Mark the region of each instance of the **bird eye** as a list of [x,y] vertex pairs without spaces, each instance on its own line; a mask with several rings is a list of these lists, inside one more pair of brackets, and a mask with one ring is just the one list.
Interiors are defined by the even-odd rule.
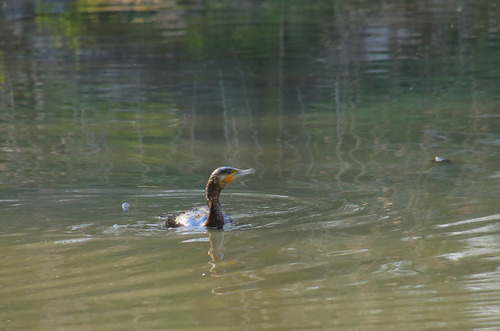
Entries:
[[230,174],[232,171],[232,169],[228,167],[224,168],[223,167],[220,171],[221,174]]
[[221,175],[227,175],[231,174],[234,170],[233,168],[229,167],[220,167],[214,171],[214,174]]

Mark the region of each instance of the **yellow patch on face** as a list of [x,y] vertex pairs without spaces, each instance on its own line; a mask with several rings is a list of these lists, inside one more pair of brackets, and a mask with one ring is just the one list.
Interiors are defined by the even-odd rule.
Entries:
[[234,169],[231,173],[225,176],[224,181],[225,183],[229,183],[235,180],[236,178],[232,176],[238,172],[235,170]]

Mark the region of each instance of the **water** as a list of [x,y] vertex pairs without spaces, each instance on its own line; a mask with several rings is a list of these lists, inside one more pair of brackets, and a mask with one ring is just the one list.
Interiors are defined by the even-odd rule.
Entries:
[[[293,3],[275,2],[122,2],[44,1],[3,1],[0,12],[0,267],[0,329],[6,329],[330,329],[396,330],[407,329],[500,329],[499,242],[500,87],[499,8],[495,1],[422,1],[417,4],[378,1]],[[235,222],[223,230],[165,229],[157,216],[204,204],[204,185],[213,168],[224,165],[256,169],[257,175],[230,183],[221,194],[222,208]],[[435,156],[452,162],[432,163]]]

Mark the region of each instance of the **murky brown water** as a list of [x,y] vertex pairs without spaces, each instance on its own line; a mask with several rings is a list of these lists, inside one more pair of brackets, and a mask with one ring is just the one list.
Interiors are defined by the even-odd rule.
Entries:
[[[347,330],[500,329],[500,210],[499,206],[500,122],[500,72],[500,17],[497,2],[424,1],[413,4],[375,1],[294,3],[256,2],[250,3],[146,1],[140,3],[75,1],[3,1],[0,16],[0,329],[213,329],[343,329]],[[200,229],[165,229],[156,216],[204,204],[203,188],[211,171],[220,164],[256,169],[257,175],[230,184],[221,194],[222,207],[235,221],[223,231]],[[437,155],[452,162],[430,162]],[[121,210],[123,201],[131,204],[128,211]]]

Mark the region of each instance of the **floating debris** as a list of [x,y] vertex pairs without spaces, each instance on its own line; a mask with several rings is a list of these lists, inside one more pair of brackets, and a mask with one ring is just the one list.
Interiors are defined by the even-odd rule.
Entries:
[[124,211],[128,211],[130,207],[130,204],[127,202],[123,202],[121,206],[122,206],[122,210]]
[[451,162],[451,160],[442,158],[437,156],[435,156],[433,160],[432,161],[432,162],[439,163],[447,163]]

